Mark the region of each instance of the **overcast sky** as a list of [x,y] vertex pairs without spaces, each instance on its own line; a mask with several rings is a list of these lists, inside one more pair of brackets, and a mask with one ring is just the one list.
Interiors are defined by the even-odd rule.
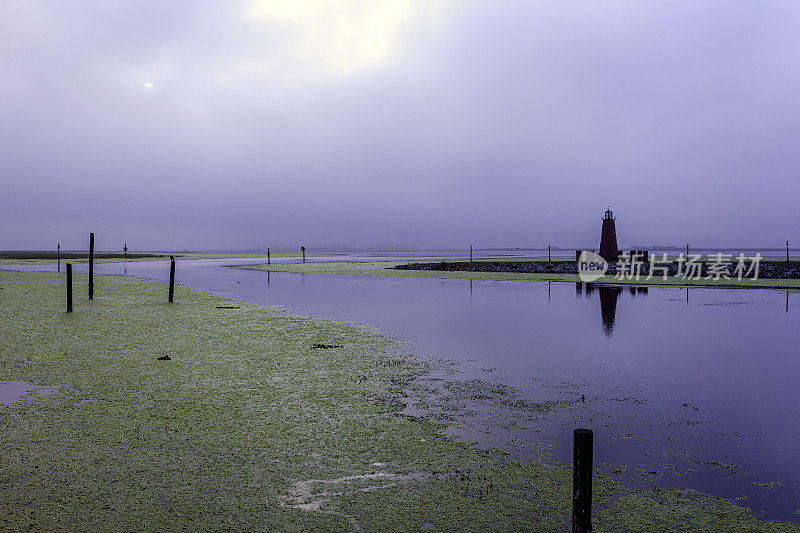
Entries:
[[782,246],[786,238],[800,246],[800,4],[795,1],[456,1],[438,0],[71,1],[3,0],[0,4],[0,249],[85,248],[89,231],[97,232],[98,248],[165,249],[247,249],[294,244],[367,246],[484,247],[598,246],[602,213],[609,203],[616,212],[620,245]]

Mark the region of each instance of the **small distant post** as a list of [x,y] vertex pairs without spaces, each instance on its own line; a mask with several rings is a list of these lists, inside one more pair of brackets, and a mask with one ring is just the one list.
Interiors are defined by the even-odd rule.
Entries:
[[125,242],[123,247],[123,251],[124,259],[127,260],[127,252],[128,248],[127,247],[127,243]]
[[786,240],[786,261],[788,264],[789,260],[789,242],[790,241]]
[[57,258],[57,271],[60,272],[60,242],[58,243]]
[[72,265],[68,263],[66,266],[66,286],[67,284],[66,296],[67,312],[73,312],[72,291]]
[[306,262],[305,257],[305,246],[301,246],[302,256],[302,262],[304,263]]
[[592,531],[591,516],[592,494],[593,432],[589,429],[574,429],[573,458],[573,498],[572,529],[573,533],[587,533]]
[[551,243],[548,243],[548,262],[551,262]]
[[170,256],[171,265],[170,266],[170,272],[169,293],[168,300],[171,304],[174,300],[173,298],[174,296],[174,288],[175,266],[175,261],[173,256]]
[[473,262],[473,247],[470,243],[470,262]]
[[267,249],[267,253],[268,265],[271,265],[270,254],[270,248],[268,245]]
[[90,235],[89,265],[88,276],[88,296],[91,301],[94,293],[93,274],[93,268],[94,246],[94,235],[93,231]]
[[689,251],[689,245],[687,242],[686,247],[686,255],[688,259]]

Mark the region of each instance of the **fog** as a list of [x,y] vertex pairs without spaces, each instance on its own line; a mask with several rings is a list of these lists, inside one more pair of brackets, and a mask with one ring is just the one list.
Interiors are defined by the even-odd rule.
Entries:
[[0,249],[86,248],[90,230],[97,234],[98,248],[201,250],[260,249],[267,245],[451,248],[488,247],[598,246],[601,216],[609,203],[616,213],[620,245],[782,246],[786,239],[800,243],[800,212],[797,208],[800,124],[800,5],[795,2],[540,2],[265,0],[243,2],[163,1],[77,2],[6,0],[0,4],[0,191]]

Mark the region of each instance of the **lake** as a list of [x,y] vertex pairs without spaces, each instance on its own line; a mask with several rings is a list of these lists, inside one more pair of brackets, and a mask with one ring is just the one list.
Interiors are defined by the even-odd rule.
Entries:
[[[222,265],[259,263],[264,260],[225,260],[178,261],[176,278],[179,284],[222,293],[254,303],[284,306],[290,313],[367,324],[408,344],[409,350],[435,361],[453,362],[455,372],[436,371],[420,381],[435,395],[442,392],[441,382],[484,383],[515,387],[518,397],[532,402],[556,401],[566,408],[540,414],[516,411],[512,402],[500,407],[476,394],[449,432],[485,446],[500,445],[524,460],[545,449],[558,460],[571,461],[571,430],[587,426],[595,431],[595,464],[604,472],[631,485],[689,487],[726,498],[747,497],[739,502],[765,517],[800,522],[800,415],[796,406],[800,361],[800,297],[793,291],[660,287],[656,288],[598,287],[584,284],[548,282],[447,280],[427,278],[390,278],[252,271],[226,268]],[[95,264],[97,274],[123,274],[161,281],[169,279],[168,261]],[[377,260],[381,257],[348,255],[326,258],[332,260]],[[54,270],[55,266],[12,266],[23,270]],[[74,265],[77,272],[86,272],[86,265]]]

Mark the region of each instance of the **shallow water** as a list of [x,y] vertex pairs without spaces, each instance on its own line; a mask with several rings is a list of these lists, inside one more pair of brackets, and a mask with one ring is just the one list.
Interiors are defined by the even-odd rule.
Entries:
[[[552,442],[552,454],[559,459],[571,461],[571,428],[585,426],[595,430],[595,463],[606,472],[625,470],[615,476],[633,484],[690,487],[724,497],[747,496],[741,503],[771,518],[797,521],[800,508],[800,423],[796,395],[800,366],[800,293],[765,290],[654,288],[642,290],[544,282],[444,280],[423,278],[386,278],[248,271],[221,267],[226,264],[264,262],[260,260],[202,260],[177,262],[176,280],[183,285],[221,292],[258,304],[286,306],[291,313],[374,325],[385,334],[405,340],[420,353],[444,355],[460,362],[460,376],[515,386],[530,400],[562,400],[576,403],[571,411],[512,424],[486,417],[470,420],[470,429],[453,431],[486,444],[499,444],[523,456],[544,440]],[[95,273],[122,274],[167,281],[169,262],[98,263]],[[777,482],[782,485],[765,489],[753,483]],[[13,267],[50,270],[54,267]],[[76,271],[85,271],[85,265],[75,265]]]
[[5,406],[18,404],[30,399],[47,397],[55,393],[57,388],[51,387],[43,387],[35,385],[25,381],[0,381],[0,405]]

